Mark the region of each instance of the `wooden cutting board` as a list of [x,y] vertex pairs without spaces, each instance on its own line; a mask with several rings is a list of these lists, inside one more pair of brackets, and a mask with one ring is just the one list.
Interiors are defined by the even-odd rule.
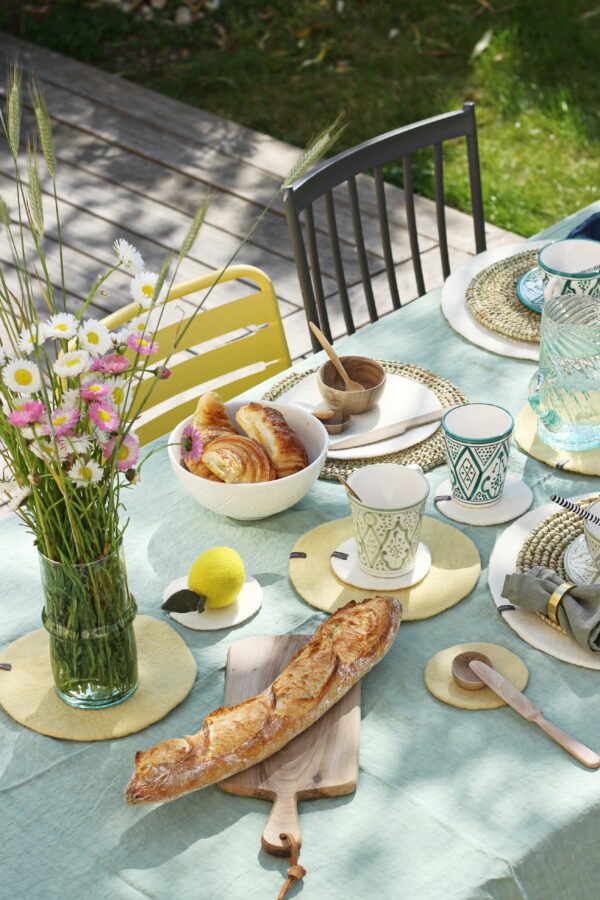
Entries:
[[[273,805],[261,839],[264,849],[273,854],[285,855],[290,847],[283,844],[279,836],[283,832],[292,833],[300,846],[301,834],[296,801],[328,796],[344,795],[355,790],[358,778],[360,731],[360,681],[317,722],[274,755],[260,763],[220,783],[221,789],[228,793],[271,800]],[[296,651],[310,639],[309,635],[285,635],[245,639],[233,644],[228,652],[224,702],[226,706],[234,705],[261,692],[276,678]]]

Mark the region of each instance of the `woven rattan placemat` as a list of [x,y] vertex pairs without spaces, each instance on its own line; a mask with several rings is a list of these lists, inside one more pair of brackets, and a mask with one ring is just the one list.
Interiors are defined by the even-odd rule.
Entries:
[[498,261],[482,270],[473,278],[466,292],[466,302],[473,316],[486,328],[510,338],[521,341],[540,343],[541,316],[526,307],[518,299],[515,289],[518,279],[536,263],[537,251],[528,250]]
[[[518,572],[525,572],[535,566],[545,566],[557,572],[561,578],[568,581],[564,566],[564,556],[569,545],[583,533],[583,520],[574,513],[567,510],[561,510],[543,519],[528,535],[518,555],[516,568]],[[536,614],[549,625],[563,633],[567,633],[560,626],[553,622],[546,616],[539,612]],[[596,496],[585,500],[579,501],[579,505],[586,506],[596,501]]]
[[[438,428],[430,437],[418,444],[394,453],[375,458],[361,458],[338,460],[327,458],[321,477],[330,480],[336,480],[339,475],[346,477],[355,469],[374,463],[394,462],[401,464],[419,464],[426,472],[445,462],[445,448],[441,428]],[[467,398],[458,388],[445,378],[415,365],[395,361],[379,360],[386,372],[404,377],[423,384],[434,392],[443,407],[448,407],[467,402]],[[263,399],[274,401],[302,380],[319,370],[315,368],[304,372],[292,372],[263,395]]]

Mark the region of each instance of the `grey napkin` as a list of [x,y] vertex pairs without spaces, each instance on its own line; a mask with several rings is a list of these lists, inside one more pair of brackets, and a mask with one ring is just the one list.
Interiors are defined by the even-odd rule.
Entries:
[[[573,636],[580,645],[596,652],[600,651],[600,585],[573,586],[564,596],[557,610],[558,620],[565,631]],[[544,566],[535,566],[525,573],[516,573],[506,576],[502,592],[502,596],[521,608],[530,611],[537,611],[547,614],[548,601],[554,590],[566,581],[554,571]]]

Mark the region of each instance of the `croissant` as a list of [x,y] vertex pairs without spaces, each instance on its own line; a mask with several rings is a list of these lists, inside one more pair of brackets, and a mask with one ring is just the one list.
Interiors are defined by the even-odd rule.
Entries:
[[193,415],[191,424],[202,433],[206,429],[211,429],[235,433],[236,431],[228,416],[220,396],[217,392],[212,391],[204,394],[200,397],[195,411]]
[[271,481],[276,480],[276,472],[271,460],[261,444],[247,437],[234,433],[220,436],[211,441],[203,453],[202,462],[214,475],[228,483],[253,483]]
[[250,767],[275,753],[321,717],[387,653],[397,633],[402,613],[401,603],[393,597],[376,596],[358,603],[352,601],[340,609],[318,627],[311,640],[295,655],[275,681],[259,695],[229,708],[220,708],[209,714],[196,734],[164,741],[145,752],[136,752],[134,772],[126,789],[126,800],[133,804],[165,801],[214,783]]
[[278,410],[254,402],[240,408],[236,415],[237,422],[249,436],[260,442],[266,449],[273,462],[278,479],[295,473],[305,468],[308,464],[308,458],[306,450],[298,436],[289,426],[284,417]]

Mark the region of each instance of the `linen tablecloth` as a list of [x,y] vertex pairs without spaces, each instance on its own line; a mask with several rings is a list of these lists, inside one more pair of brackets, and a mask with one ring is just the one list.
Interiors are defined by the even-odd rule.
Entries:
[[[478,587],[458,606],[430,620],[403,624],[393,648],[363,682],[360,780],[355,795],[300,804],[303,844],[301,860],[308,872],[303,886],[292,891],[308,898],[409,898],[413,900],[593,898],[600,896],[597,849],[600,838],[600,773],[586,770],[510,709],[468,713],[438,703],[425,689],[422,672],[428,659],[442,648],[466,641],[496,641],[522,656],[531,672],[527,694],[544,709],[547,717],[591,746],[600,750],[599,673],[568,666],[524,644],[499,617],[486,585],[488,557],[500,528],[460,527],[475,540],[483,563]],[[200,552],[216,543],[235,546],[264,589],[263,608],[253,620],[228,632],[196,633],[177,627],[198,660],[198,680],[188,699],[165,719],[140,734],[109,742],[83,744],[54,740],[29,731],[0,711],[0,790],[1,804],[0,897],[72,900],[134,900],[141,897],[213,900],[276,897],[287,863],[262,852],[259,838],[270,806],[265,802],[225,795],[215,786],[158,807],[128,807],[122,798],[136,752],[164,739],[196,731],[205,714],[222,703],[225,657],[231,642],[254,635],[312,631],[324,617],[297,597],[287,578],[288,554],[299,536],[317,524],[349,514],[344,492],[339,484],[319,482],[294,509],[258,523],[240,523],[203,511],[179,486],[162,451],[149,460],[140,485],[126,495],[131,521],[124,543],[130,583],[142,612],[159,617],[163,587],[184,572]],[[524,403],[534,364],[493,356],[453,334],[440,312],[440,291],[436,291],[339,344],[343,351],[419,363],[453,380],[473,400],[498,402],[516,413]],[[0,524],[2,592],[1,645],[39,626],[42,600],[36,556],[30,536],[13,516]],[[539,506],[555,491],[568,495],[598,488],[596,480],[555,472],[512,448],[510,470],[526,477]],[[589,208],[546,232],[561,237],[590,212]],[[433,493],[447,474],[443,466],[429,474]],[[430,500],[427,513],[437,517]]]

